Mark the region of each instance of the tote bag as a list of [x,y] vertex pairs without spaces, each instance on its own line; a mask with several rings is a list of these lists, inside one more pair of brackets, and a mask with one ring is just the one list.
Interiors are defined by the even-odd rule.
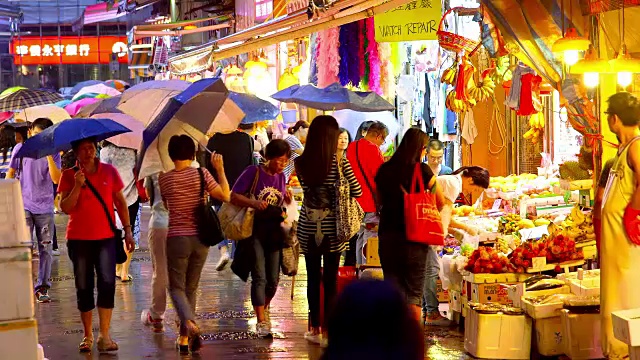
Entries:
[[[435,189],[435,185],[429,192],[425,192],[424,183],[422,173],[421,164],[417,162],[411,182],[411,187],[408,193],[403,187],[404,199],[405,223],[407,240],[427,245],[440,246],[444,246],[444,233],[439,211],[436,204]],[[417,187],[418,192],[415,192]]]
[[[342,242],[348,242],[360,230],[364,213],[360,205],[355,198],[351,197],[351,188],[347,178],[343,175],[342,166],[339,162],[338,167],[338,180],[336,184],[337,198],[337,212],[336,216],[337,224],[337,232],[338,240]],[[347,161],[345,158],[343,161]]]
[[[231,203],[224,203],[219,210],[217,214],[219,218],[224,233],[227,239],[236,241],[248,239],[252,236],[254,220],[255,210],[251,208],[237,206]],[[254,194],[260,174],[260,170],[258,167],[252,186],[246,196],[251,199],[255,198]]]

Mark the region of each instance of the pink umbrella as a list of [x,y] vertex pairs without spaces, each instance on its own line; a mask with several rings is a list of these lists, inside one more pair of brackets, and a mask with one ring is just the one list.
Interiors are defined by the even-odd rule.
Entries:
[[142,135],[145,128],[144,124],[130,115],[119,113],[102,113],[93,115],[92,118],[104,118],[112,120],[122,125],[131,130],[131,132],[125,133],[109,138],[108,141],[117,146],[137,150],[139,149],[142,142]]
[[84,98],[82,99],[74,102],[68,105],[64,108],[71,116],[75,116],[79,111],[82,107],[92,104],[98,101],[100,101],[100,99],[92,98]]

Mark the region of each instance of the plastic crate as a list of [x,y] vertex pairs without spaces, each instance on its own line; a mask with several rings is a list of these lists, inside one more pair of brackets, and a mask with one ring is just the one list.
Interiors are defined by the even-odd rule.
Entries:
[[481,314],[474,310],[470,310],[465,321],[465,350],[475,357],[486,359],[530,359],[532,323],[531,319],[524,315],[485,314]]

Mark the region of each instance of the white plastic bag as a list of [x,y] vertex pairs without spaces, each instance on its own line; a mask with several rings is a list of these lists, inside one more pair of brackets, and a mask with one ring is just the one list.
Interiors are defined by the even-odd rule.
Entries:
[[299,207],[297,202],[293,199],[291,199],[291,203],[285,204],[286,216],[282,226],[286,233],[288,234],[295,221],[296,223],[299,219]]

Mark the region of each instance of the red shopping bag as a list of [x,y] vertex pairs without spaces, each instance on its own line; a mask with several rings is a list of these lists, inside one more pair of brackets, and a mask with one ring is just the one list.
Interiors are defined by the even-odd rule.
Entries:
[[[427,245],[444,246],[444,234],[440,214],[436,205],[435,186],[428,192],[425,191],[422,173],[421,164],[417,163],[413,174],[410,191],[408,193],[403,187],[405,216],[406,236],[409,241]],[[415,192],[417,187],[418,192]]]

